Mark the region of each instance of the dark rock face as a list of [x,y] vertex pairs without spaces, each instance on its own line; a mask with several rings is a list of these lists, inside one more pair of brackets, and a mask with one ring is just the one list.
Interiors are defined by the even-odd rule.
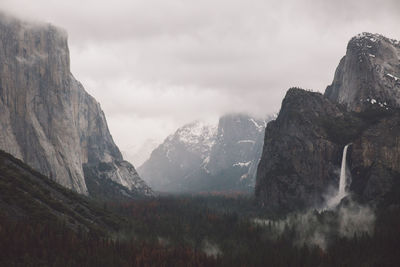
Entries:
[[123,160],[121,153],[110,135],[105,117],[98,102],[85,91],[81,84],[73,77],[70,71],[70,62],[67,41],[67,34],[63,31],[50,25],[26,23],[0,13],[0,147],[62,185],[75,190],[80,193],[87,194],[88,190],[84,179],[83,164],[88,167],[97,165],[102,162],[114,165],[115,171],[106,175],[109,179],[130,189],[147,186],[140,180],[133,166]]
[[165,192],[176,192],[174,193],[209,191],[252,191],[254,187],[256,167],[261,154],[265,125],[264,120],[257,120],[247,115],[239,114],[232,114],[221,117],[217,126],[207,125],[197,122],[186,125],[176,131],[176,133],[170,136],[157,148],[153,152],[149,160],[144,163],[138,170],[141,175],[154,189]]
[[269,123],[266,130],[264,148],[258,169],[256,185],[256,196],[260,204],[272,211],[287,212],[318,207],[324,203],[324,196],[330,187],[337,187],[343,147],[348,143],[353,143],[348,152],[348,166],[352,175],[350,191],[360,199],[375,204],[387,203],[399,200],[400,187],[399,162],[400,153],[399,146],[399,118],[400,89],[397,78],[399,74],[399,42],[378,35],[362,34],[352,39],[349,43],[347,53],[338,66],[333,83],[326,90],[325,95],[291,88],[283,101],[281,110],[277,119]]
[[309,92],[300,89],[292,88],[287,93],[283,101],[281,110],[277,119],[268,124],[265,135],[264,148],[257,174],[256,197],[260,200],[262,205],[266,205],[273,210],[279,209],[286,210],[300,209],[324,202],[322,193],[327,189],[327,185],[335,183],[336,177],[336,167],[342,151],[340,145],[332,141],[329,135],[328,121],[344,119],[344,115],[338,106],[332,103],[321,94]]
[[359,195],[366,201],[373,201],[378,203],[382,202],[389,203],[394,201],[393,196],[400,196],[400,140],[399,136],[400,128],[400,112],[397,110],[390,113],[385,113],[382,117],[360,134],[360,135],[354,142],[354,146],[351,155],[351,170],[353,178],[351,189]]

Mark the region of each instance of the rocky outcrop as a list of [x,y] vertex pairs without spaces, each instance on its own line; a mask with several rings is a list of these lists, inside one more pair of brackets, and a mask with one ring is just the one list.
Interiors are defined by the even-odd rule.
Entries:
[[346,55],[342,59],[336,71],[333,82],[326,90],[325,96],[337,103],[345,104],[348,110],[360,112],[366,109],[370,103],[376,104],[387,107],[400,107],[400,42],[377,34],[363,33],[352,38],[348,44]]
[[399,199],[400,193],[400,139],[399,135],[400,129],[400,111],[396,110],[389,113],[381,113],[379,118],[372,123],[354,140],[354,144],[350,158],[352,179],[351,190],[359,196],[365,201],[372,201],[376,203],[385,203],[389,204],[396,203],[400,203]]
[[265,126],[265,122],[243,114],[230,114],[220,118],[218,126],[209,125],[199,122],[192,123],[182,127],[164,141],[158,148],[154,150],[149,160],[144,163],[139,169],[139,173],[154,188],[159,191],[180,193],[185,192],[220,191],[252,191],[255,183],[255,172],[261,153]]
[[258,169],[256,185],[256,197],[261,205],[273,212],[287,212],[309,208],[317,208],[324,204],[324,198],[331,189],[337,188],[343,147],[348,143],[353,143],[348,152],[349,167],[352,178],[350,192],[360,200],[374,204],[400,202],[398,196],[400,192],[400,169],[399,163],[400,151],[398,133],[400,120],[399,106],[400,100],[398,83],[399,69],[399,42],[377,35],[363,34],[355,37],[349,42],[347,53],[338,66],[333,83],[326,90],[325,95],[294,88],[288,91],[282,103],[281,110],[276,120],[269,123],[266,130],[264,148]]
[[269,123],[266,130],[263,151],[257,174],[256,195],[262,204],[272,210],[293,210],[321,204],[323,200],[323,194],[329,184],[334,184],[337,179],[336,168],[340,164],[341,146],[330,138],[330,122],[344,119],[344,112],[336,105],[319,93],[314,93],[292,87],[287,93],[283,101],[281,110],[276,120]]
[[94,168],[101,163],[106,163],[112,166],[113,171],[103,174],[109,179],[130,189],[134,189],[138,186],[145,188],[134,168],[129,163],[124,161],[120,152],[110,135],[104,114],[96,100],[87,93],[82,86],[73,76],[70,71],[70,63],[66,32],[47,24],[40,24],[28,23],[0,14],[0,148],[10,153],[57,182],[80,193],[87,194],[88,190],[84,177],[83,166]]

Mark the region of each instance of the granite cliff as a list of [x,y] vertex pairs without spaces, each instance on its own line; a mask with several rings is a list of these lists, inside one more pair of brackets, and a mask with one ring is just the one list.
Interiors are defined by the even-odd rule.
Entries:
[[296,88],[289,89],[283,101],[278,118],[267,125],[263,152],[258,169],[255,192],[259,203],[267,209],[272,211],[287,212],[322,206],[329,191],[338,186],[339,172],[343,147],[348,143],[353,143],[348,152],[348,164],[352,179],[349,191],[360,201],[375,205],[399,203],[400,183],[400,140],[399,136],[400,114],[399,108],[400,98],[400,49],[399,42],[376,34],[363,33],[353,38],[349,42],[346,55],[341,61],[336,71],[332,85],[328,86],[324,95]]
[[[85,172],[89,172],[133,191],[139,191],[144,194],[151,194],[151,190],[140,178],[132,165],[124,160],[109,131],[105,117],[99,103],[85,91],[83,87],[73,76],[70,71],[70,61],[66,32],[51,25],[36,23],[27,23],[0,13],[0,148],[20,159],[35,169],[66,187],[87,195],[91,190],[85,182]],[[98,179],[95,184],[102,186],[102,179]]]
[[378,34],[363,33],[352,38],[348,44],[346,54],[341,60],[335,74],[333,82],[325,91],[325,96],[334,102],[344,104],[349,111],[355,111],[359,112],[368,108],[370,103],[383,106],[396,107],[400,107],[400,42],[383,36]]

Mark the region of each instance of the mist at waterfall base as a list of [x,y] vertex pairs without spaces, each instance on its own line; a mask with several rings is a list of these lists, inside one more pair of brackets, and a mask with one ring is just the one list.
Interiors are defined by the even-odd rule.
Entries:
[[353,200],[351,194],[348,190],[351,180],[351,174],[346,165],[347,149],[352,144],[348,144],[343,148],[342,162],[340,170],[339,184],[337,188],[330,188],[325,198],[325,203],[322,207],[310,209],[306,212],[289,214],[285,219],[279,220],[272,220],[254,219],[255,224],[272,228],[274,235],[272,238],[278,238],[286,232],[290,232],[293,237],[295,244],[301,246],[305,244],[318,246],[324,250],[329,246],[329,242],[336,237],[352,238],[355,234],[359,236],[365,234],[372,235],[374,231],[376,217],[373,209],[366,205],[362,205]]
[[335,193],[331,195],[328,194],[326,198],[326,203],[325,201],[324,209],[332,209],[336,207],[340,202],[340,201],[348,195],[348,186],[350,185],[351,181],[351,173],[348,171],[347,166],[347,153],[348,147],[352,144],[347,144],[343,149],[341,166],[340,173],[339,182],[339,186]]

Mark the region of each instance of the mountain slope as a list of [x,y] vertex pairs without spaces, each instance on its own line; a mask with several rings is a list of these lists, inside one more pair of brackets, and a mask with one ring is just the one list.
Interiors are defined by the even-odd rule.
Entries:
[[164,192],[190,192],[213,191],[251,191],[254,185],[256,167],[261,153],[264,132],[265,122],[250,117],[242,114],[232,114],[221,117],[217,126],[205,125],[199,121],[183,126],[165,140],[158,148],[154,150],[149,160],[144,163],[138,170],[141,175],[154,189]]
[[186,190],[182,183],[182,179],[190,175],[199,168],[206,159],[215,141],[215,135],[216,127],[214,126],[205,124],[199,121],[196,121],[179,128],[174,134],[167,137],[165,141],[152,152],[150,157],[138,170],[142,177],[156,190],[169,192],[170,191],[177,191]]
[[[397,160],[400,156],[398,132],[399,118],[398,104],[400,99],[397,95],[398,85],[390,80],[386,73],[390,72],[397,76],[400,70],[393,62],[398,61],[398,42],[383,37],[379,35],[363,34],[350,40],[346,56],[340,62],[332,85],[327,88],[324,95],[299,89],[290,89],[284,98],[278,118],[268,124],[265,136],[265,143],[261,160],[258,169],[256,187],[256,196],[260,204],[271,211],[287,212],[321,206],[330,190],[337,188],[343,147],[348,143],[353,143],[348,152],[349,167],[352,176],[351,191],[359,200],[369,202],[375,206],[383,203],[398,202],[397,192],[400,192],[400,167]],[[364,49],[374,49],[374,57],[364,53]]]
[[27,222],[31,221],[45,223],[59,223],[63,222],[68,228],[75,230],[81,229],[86,230],[94,230],[103,232],[108,230],[114,231],[126,222],[122,220],[92,203],[89,199],[59,185],[55,182],[34,170],[26,164],[7,153],[0,151],[0,216],[14,220]]
[[[23,22],[0,13],[0,87],[0,148],[10,153],[65,187],[73,189],[82,194],[88,194],[88,190],[85,180],[84,168],[93,170],[97,175],[101,175],[131,190],[141,191],[144,195],[152,192],[139,177],[133,166],[124,160],[109,131],[105,117],[98,102],[85,91],[83,87],[71,74],[67,35],[64,31],[47,24],[31,23]],[[103,163],[110,166],[104,173],[98,166]]]

